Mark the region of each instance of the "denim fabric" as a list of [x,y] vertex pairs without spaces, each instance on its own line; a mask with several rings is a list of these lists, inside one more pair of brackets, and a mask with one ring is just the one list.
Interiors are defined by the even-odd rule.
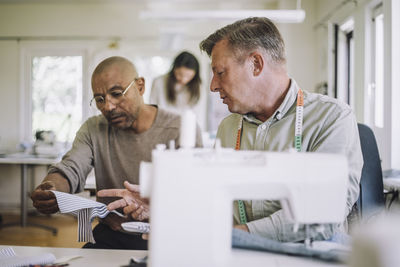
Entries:
[[307,247],[302,243],[284,243],[277,241],[269,239],[256,235],[245,232],[237,229],[233,229],[232,236],[232,248],[238,248],[252,250],[273,252],[276,253],[315,258],[326,261],[335,262],[344,262],[348,259],[349,251],[335,250],[324,251]]

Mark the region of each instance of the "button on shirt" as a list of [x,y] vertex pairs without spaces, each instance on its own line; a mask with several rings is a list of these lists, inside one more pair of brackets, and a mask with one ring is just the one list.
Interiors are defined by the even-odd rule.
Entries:
[[[303,90],[304,94],[303,134],[301,151],[310,151],[342,154],[347,156],[349,168],[349,177],[346,214],[350,212],[359,195],[359,184],[363,162],[356,119],[350,107],[344,103],[327,96],[307,92]],[[267,121],[263,122],[250,115],[244,115],[240,150],[283,151],[288,151],[294,148],[294,141],[297,93],[299,89],[295,81],[291,78],[291,84],[287,94],[281,105]],[[268,238],[286,242],[304,240],[305,236],[304,227],[295,233],[293,231],[293,224],[289,223],[288,219],[281,209],[279,201],[255,200],[244,201],[248,221],[247,225],[251,233],[255,233]],[[221,146],[234,148],[236,143],[237,126],[242,115],[232,114],[222,121],[218,129],[217,136],[221,141]],[[344,231],[344,224],[338,225],[326,225],[324,232],[311,229],[310,236],[316,240],[322,240],[327,239],[337,232]],[[238,203],[234,202],[234,223],[239,224]]]

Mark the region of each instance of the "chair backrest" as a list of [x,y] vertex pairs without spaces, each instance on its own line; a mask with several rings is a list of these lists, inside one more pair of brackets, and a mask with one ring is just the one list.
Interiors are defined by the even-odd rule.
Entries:
[[362,151],[364,163],[362,170],[360,185],[360,195],[357,202],[362,220],[367,220],[371,217],[381,212],[384,208],[384,201],[383,186],[381,162],[375,137],[373,131],[368,126],[359,123],[358,126]]

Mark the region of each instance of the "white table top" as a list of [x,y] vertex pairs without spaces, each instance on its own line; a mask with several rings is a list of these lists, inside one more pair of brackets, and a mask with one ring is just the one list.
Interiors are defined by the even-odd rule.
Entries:
[[384,189],[388,190],[389,191],[396,190],[400,190],[400,178],[396,177],[397,178],[384,178],[383,181]]
[[249,267],[256,266],[283,267],[343,267],[347,266],[346,264],[336,263],[324,261],[317,259],[305,257],[295,256],[290,256],[288,255],[262,251],[255,251],[239,249],[232,249],[232,257],[229,262],[226,266],[232,267],[233,266],[245,266]]
[[[132,257],[136,260],[138,260],[148,255],[148,251],[128,250],[91,249],[71,248],[32,247],[26,246],[8,246],[0,245],[0,249],[8,247],[12,247],[18,256],[32,256],[47,253],[51,253],[58,259],[71,256],[82,256],[68,261],[70,267],[87,266],[106,267],[120,266],[127,265]],[[326,267],[330,266],[339,267],[344,267],[344,264],[331,263],[309,258],[298,257],[272,253],[237,249],[233,249],[231,262],[228,266],[261,266],[284,267]],[[250,255],[253,260],[252,263],[248,261]]]
[[60,161],[62,157],[47,157],[39,156],[31,154],[19,153],[15,153],[11,154],[6,154],[1,156],[3,157],[0,157],[0,164],[24,164],[43,165],[48,165],[56,163]]
[[[18,256],[32,256],[47,253],[51,253],[58,259],[63,257],[80,256],[80,257],[68,261],[70,267],[86,266],[107,267],[120,266],[127,265],[132,257],[137,260],[147,256],[148,252],[141,250],[125,250],[103,249],[60,248],[40,247],[16,246],[4,246],[0,245],[0,249],[8,247],[12,247]],[[253,251],[234,249],[232,252],[232,256],[231,263],[227,266],[259,266],[292,267],[326,267],[330,266],[341,267],[347,266],[343,264],[331,263],[309,258],[297,257],[271,253],[265,252]],[[249,263],[248,258],[249,254],[251,254],[253,260]]]
[[94,266],[99,267],[108,267],[128,265],[131,258],[140,259],[147,255],[147,251],[123,250],[115,250],[93,249],[69,248],[36,247],[24,246],[6,246],[0,245],[0,249],[8,247],[12,247],[18,256],[32,256],[41,254],[46,253],[52,253],[58,260],[62,257],[75,256],[82,256],[71,260],[70,259],[68,267]]

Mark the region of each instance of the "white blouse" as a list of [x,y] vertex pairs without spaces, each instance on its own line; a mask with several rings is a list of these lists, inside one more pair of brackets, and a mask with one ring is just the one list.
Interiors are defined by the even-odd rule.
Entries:
[[203,131],[205,128],[205,116],[206,104],[204,100],[204,93],[200,87],[200,99],[196,104],[192,105],[190,103],[190,94],[188,90],[187,85],[179,89],[175,88],[176,92],[176,99],[175,103],[170,103],[167,98],[167,91],[166,84],[167,74],[158,77],[153,81],[150,96],[150,104],[155,104],[159,106],[159,107],[178,114],[182,114],[185,110],[190,109],[195,113],[197,120]]

